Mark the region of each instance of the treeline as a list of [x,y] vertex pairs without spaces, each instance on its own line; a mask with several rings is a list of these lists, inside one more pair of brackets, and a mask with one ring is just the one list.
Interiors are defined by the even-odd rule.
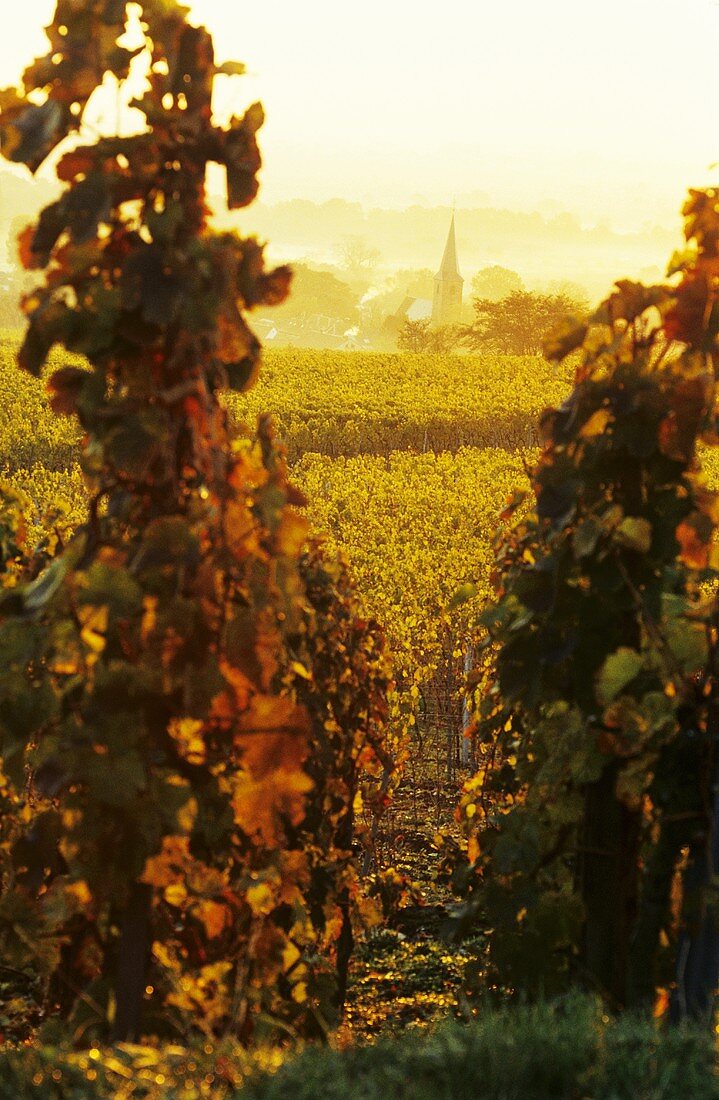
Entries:
[[[465,276],[494,262],[515,269],[534,285],[566,278],[586,286],[590,295],[598,297],[614,277],[619,259],[638,273],[651,265],[659,275],[664,256],[677,244],[675,232],[658,226],[633,234],[619,234],[606,227],[585,228],[568,212],[553,216],[498,209],[460,209],[456,211],[460,265]],[[269,205],[258,203],[253,213],[252,229],[273,241],[280,254],[283,247],[297,253],[332,262],[340,260],[343,240],[349,236],[364,240],[369,248],[377,250],[381,262],[404,267],[436,270],[452,212],[450,207],[412,206],[403,210],[364,209],[361,205],[338,199],[319,204],[300,199]],[[222,223],[232,225],[231,218]]]

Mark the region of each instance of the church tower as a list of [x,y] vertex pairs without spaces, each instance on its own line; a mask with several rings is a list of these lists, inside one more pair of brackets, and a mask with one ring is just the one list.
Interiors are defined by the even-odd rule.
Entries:
[[463,280],[459,272],[457,259],[455,233],[455,221],[453,213],[442,261],[434,280],[434,291],[432,313],[432,323],[436,326],[458,323],[461,316]]

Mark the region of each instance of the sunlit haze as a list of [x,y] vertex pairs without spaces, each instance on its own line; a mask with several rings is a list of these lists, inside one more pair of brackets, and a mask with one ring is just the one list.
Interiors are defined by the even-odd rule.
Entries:
[[[336,198],[360,202],[365,208],[422,206],[537,211],[547,218],[569,211],[581,226],[646,234],[654,225],[675,234],[679,225],[678,210],[687,187],[716,179],[712,163],[719,159],[718,94],[719,5],[712,0],[605,0],[601,4],[571,0],[518,0],[504,5],[454,0],[433,7],[402,0],[367,0],[360,6],[331,0],[243,4],[228,0],[195,0],[191,11],[213,31],[220,59],[237,58],[247,62],[250,75],[224,84],[219,96],[233,95],[236,110],[260,98],[268,116],[261,138],[264,160],[261,198],[265,205],[298,198],[320,203]],[[49,20],[54,0],[24,0],[0,42],[0,83],[15,83],[28,59],[46,48],[41,27]],[[640,254],[613,256],[606,266],[639,272],[667,253],[665,240]],[[476,261],[513,262],[531,281],[532,265],[492,244]],[[306,251],[318,258],[328,254],[320,241],[285,247],[290,259]],[[472,261],[480,242],[466,239],[461,218],[458,225],[460,253]],[[433,238],[426,251],[410,259],[431,265],[441,244]],[[597,285],[604,280],[604,267],[598,259]],[[575,278],[578,272],[569,259],[566,274]]]
[[[602,4],[572,0],[520,0],[502,5],[466,0],[447,0],[441,5],[419,5],[408,0],[367,0],[358,6],[329,0],[250,4],[224,0],[196,0],[191,10],[213,30],[221,56],[245,59],[251,71],[237,95],[263,99],[268,114],[264,137],[266,199],[345,197],[382,205],[447,202],[533,207],[554,203],[592,221],[607,219],[623,225],[664,216],[676,207],[686,184],[705,182],[709,165],[719,157],[719,130],[717,126],[719,7],[710,0],[603,0]],[[27,0],[16,8],[0,44],[0,78],[4,84],[16,81],[27,58],[44,47],[40,27],[49,19],[54,0]]]

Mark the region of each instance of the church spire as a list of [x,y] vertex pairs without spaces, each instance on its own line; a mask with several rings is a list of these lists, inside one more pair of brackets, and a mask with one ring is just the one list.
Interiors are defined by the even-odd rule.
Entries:
[[437,277],[446,278],[455,278],[460,277],[457,258],[455,231],[455,217],[453,212],[443,257]]
[[459,272],[455,232],[455,216],[453,212],[441,264],[434,281],[434,293],[432,313],[432,321],[435,326],[458,323],[461,319],[463,280]]

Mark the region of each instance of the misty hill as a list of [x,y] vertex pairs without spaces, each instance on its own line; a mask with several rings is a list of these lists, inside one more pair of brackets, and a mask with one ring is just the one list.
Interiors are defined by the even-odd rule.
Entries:
[[[551,215],[490,208],[456,210],[457,246],[461,271],[467,281],[478,270],[495,263],[517,271],[529,287],[539,289],[556,280],[569,280],[582,285],[593,299],[603,296],[618,275],[652,280],[663,277],[666,257],[680,242],[680,222],[667,226],[645,225],[632,234],[619,233],[604,225],[585,227],[570,213]],[[404,210],[363,208],[360,204],[337,199],[319,204],[301,199],[270,205],[257,204],[248,214],[217,214],[222,225],[240,225],[272,241],[272,258],[301,259],[328,264],[341,262],[343,242],[352,237],[363,241],[369,250],[379,252],[379,268],[385,271],[406,268],[437,270],[451,215],[450,207],[411,206]]]
[[[461,271],[466,280],[465,295],[473,273],[494,263],[519,272],[528,287],[540,289],[557,280],[569,280],[583,286],[592,299],[603,295],[618,275],[648,279],[662,278],[665,258],[679,242],[680,223],[663,226],[646,224],[630,234],[618,232],[605,225],[585,227],[571,213],[547,214],[486,207],[456,210],[457,244]],[[365,209],[361,204],[338,199],[317,203],[303,198],[274,204],[255,203],[251,211],[230,214],[217,203],[217,223],[224,227],[240,227],[272,242],[271,255],[274,260],[307,261],[314,266],[343,267],[343,247],[350,238],[363,243],[374,261],[367,266],[367,282],[379,281],[398,269],[438,269],[451,213],[450,207],[413,205],[405,209]],[[6,169],[0,170],[0,266],[14,259],[11,235],[22,221],[29,220],[57,194],[57,185]]]

